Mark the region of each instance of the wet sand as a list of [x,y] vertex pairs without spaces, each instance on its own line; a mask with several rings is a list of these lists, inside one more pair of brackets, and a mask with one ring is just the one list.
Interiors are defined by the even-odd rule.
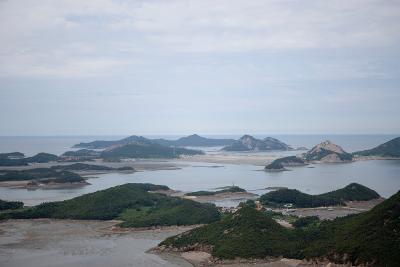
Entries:
[[284,156],[279,155],[260,153],[252,152],[254,153],[244,153],[221,152],[217,153],[210,153],[203,155],[188,156],[180,158],[179,161],[186,162],[184,161],[195,162],[213,163],[222,164],[245,164],[259,166],[264,166],[270,163],[274,160]]
[[190,229],[192,227],[174,227],[162,229],[118,232],[112,231],[112,227],[118,222],[114,221],[84,221],[62,220],[42,219],[38,220],[11,220],[0,223],[0,267],[18,267],[22,266],[39,267],[53,267],[88,266],[105,267],[114,266],[118,267],[135,266],[151,267],[155,266],[174,267],[186,267],[192,265],[182,258],[171,255],[156,255],[145,252],[166,238]]

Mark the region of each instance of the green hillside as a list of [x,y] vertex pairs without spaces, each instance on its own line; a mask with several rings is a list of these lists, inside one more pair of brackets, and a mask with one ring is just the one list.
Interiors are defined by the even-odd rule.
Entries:
[[390,157],[400,157],[400,137],[398,137],[391,140],[372,149],[356,152],[355,151],[354,155],[361,156],[369,156]]
[[220,194],[225,193],[233,193],[242,192],[246,192],[246,190],[241,188],[237,186],[232,186],[225,189],[220,190],[216,191],[199,191],[191,192],[184,195],[189,196],[208,196]]
[[207,204],[203,204],[192,201],[149,192],[147,191],[162,190],[170,189],[165,186],[149,184],[135,184],[131,183],[118,186],[88,194],[68,200],[57,202],[44,203],[26,210],[9,214],[10,218],[47,218],[70,219],[94,219],[101,220],[120,219],[124,221],[120,226],[127,227],[141,227],[171,225],[187,225],[213,222],[219,219],[220,215],[215,205]]
[[376,199],[380,197],[378,193],[371,189],[362,185],[355,183],[351,183],[345,187],[337,190],[322,194],[316,195],[312,195],[301,192],[295,189],[282,189],[275,191],[269,192],[261,196],[260,199],[261,203],[268,206],[281,206],[285,204],[292,204],[296,207],[302,208],[315,207],[327,206],[336,205],[343,205],[347,201],[364,201],[369,200]]
[[210,249],[213,256],[222,259],[231,259],[238,257],[249,259],[271,257],[281,257],[303,259],[328,259],[333,262],[342,263],[351,263],[352,265],[367,264],[371,266],[379,266],[396,267],[400,261],[400,212],[400,191],[368,212],[336,219],[332,221],[324,221],[320,222],[316,219],[308,219],[300,224],[299,228],[291,229],[284,228],[271,219],[267,214],[245,206],[236,213],[216,222],[167,239],[159,245],[185,251]]

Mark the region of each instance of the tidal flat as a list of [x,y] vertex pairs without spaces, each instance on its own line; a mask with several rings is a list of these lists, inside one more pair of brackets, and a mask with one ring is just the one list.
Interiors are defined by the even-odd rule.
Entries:
[[168,267],[183,267],[192,266],[188,261],[173,255],[157,255],[146,252],[169,236],[175,235],[193,228],[194,227],[172,227],[149,230],[115,231],[114,227],[119,221],[84,221],[66,220],[38,219],[36,220],[10,220],[0,223],[0,267],[18,267],[22,266],[39,267],[66,267],[73,266],[80,267],[86,266],[107,267],[111,266],[120,267],[132,266],[155,267],[159,266]]

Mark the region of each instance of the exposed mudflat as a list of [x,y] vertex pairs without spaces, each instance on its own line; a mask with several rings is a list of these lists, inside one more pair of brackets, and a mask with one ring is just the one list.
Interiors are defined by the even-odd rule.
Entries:
[[145,252],[166,238],[190,229],[192,227],[173,227],[162,229],[134,231],[114,232],[112,227],[118,222],[114,221],[83,221],[40,219],[38,220],[11,220],[0,223],[0,266],[5,267],[15,266],[44,267],[72,267],[88,266],[105,267],[114,266],[118,267],[135,266],[151,267],[156,266],[174,267],[193,266],[182,258],[171,255],[156,255]]

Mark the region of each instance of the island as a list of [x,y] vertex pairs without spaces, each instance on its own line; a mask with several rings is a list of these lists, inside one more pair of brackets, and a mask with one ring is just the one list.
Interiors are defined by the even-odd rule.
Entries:
[[381,158],[385,159],[386,158],[400,158],[400,137],[397,137],[374,148],[368,150],[360,151],[353,153],[354,156],[359,157],[366,157]]
[[63,165],[58,165],[52,166],[49,168],[56,170],[68,171],[87,172],[97,171],[102,172],[116,171],[119,172],[133,172],[136,170],[132,167],[127,166],[115,168],[101,165],[90,164],[78,163],[73,163],[75,164]]
[[34,207],[24,209],[19,211],[4,213],[0,213],[0,219],[22,219],[45,218],[86,220],[110,220],[117,219],[123,221],[118,225],[121,227],[147,227],[160,226],[183,225],[192,225],[210,223],[220,219],[220,213],[214,204],[200,203],[191,200],[174,197],[163,194],[152,192],[150,191],[169,190],[168,186],[149,184],[140,184],[130,183],[83,195],[69,200],[44,203]]
[[0,211],[9,210],[13,210],[22,208],[24,205],[24,203],[19,201],[9,201],[1,200],[0,198]]
[[254,209],[249,205],[244,205],[235,213],[224,217],[218,221],[166,239],[153,251],[162,252],[170,252],[185,254],[191,253],[202,256],[207,264],[228,262],[236,261],[261,264],[279,260],[283,258],[297,260],[297,264],[306,263],[317,265],[325,265],[327,261],[340,264],[375,266],[397,266],[400,261],[400,255],[398,251],[400,244],[399,234],[400,230],[399,218],[400,214],[400,191],[369,211],[347,217],[321,221],[315,219],[305,219],[294,228],[287,228],[277,223],[268,213]]
[[25,157],[24,153],[16,152],[12,152],[10,153],[0,153],[0,166],[24,166],[28,165],[32,163],[46,163],[56,161],[60,158],[59,157],[53,154],[45,153],[39,153],[31,157]]
[[32,168],[34,169],[20,170],[0,170],[0,183],[2,186],[15,187],[31,187],[29,188],[38,187],[44,185],[48,186],[52,185],[75,186],[80,186],[88,184],[83,177],[76,173],[68,171],[63,170],[59,170],[52,168]]
[[213,196],[226,193],[242,193],[247,191],[237,186],[231,186],[224,189],[219,190],[215,191],[197,191],[184,194],[187,196]]
[[335,144],[328,140],[327,140],[315,146],[310,150],[303,155],[303,156],[306,161],[313,162],[332,163],[336,163],[351,162],[353,157],[339,146]]
[[304,166],[308,164],[302,159],[296,156],[289,156],[287,157],[279,158],[273,161],[264,168],[267,171],[283,171],[288,170],[284,167],[286,167]]
[[158,144],[150,143],[133,143],[121,146],[120,146],[103,151],[100,155],[101,158],[105,160],[118,160],[122,158],[177,158],[181,156],[201,155],[205,153],[203,151],[176,147],[171,147],[163,146]]
[[222,146],[226,146],[231,144],[236,140],[232,139],[224,139],[206,138],[195,134],[180,138],[176,140],[169,140],[160,138],[158,139],[150,139],[140,136],[133,135],[119,140],[109,141],[98,140],[93,142],[81,143],[72,146],[76,148],[97,149],[102,149],[134,143],[144,143],[151,144],[149,143],[158,144],[164,146],[168,146],[183,147],[188,146],[199,147]]
[[286,207],[288,206],[298,208],[306,208],[326,206],[345,205],[349,201],[366,201],[380,198],[379,194],[373,190],[367,187],[357,183],[351,183],[343,188],[323,194],[315,195],[310,195],[295,189],[282,189],[266,193],[260,197],[260,201],[264,206],[281,207]]
[[241,138],[230,145],[225,147],[221,150],[226,151],[270,151],[277,150],[281,151],[292,150],[292,148],[288,145],[282,142],[277,139],[270,137],[265,138],[261,140],[257,139],[250,135],[245,135],[241,137]]

